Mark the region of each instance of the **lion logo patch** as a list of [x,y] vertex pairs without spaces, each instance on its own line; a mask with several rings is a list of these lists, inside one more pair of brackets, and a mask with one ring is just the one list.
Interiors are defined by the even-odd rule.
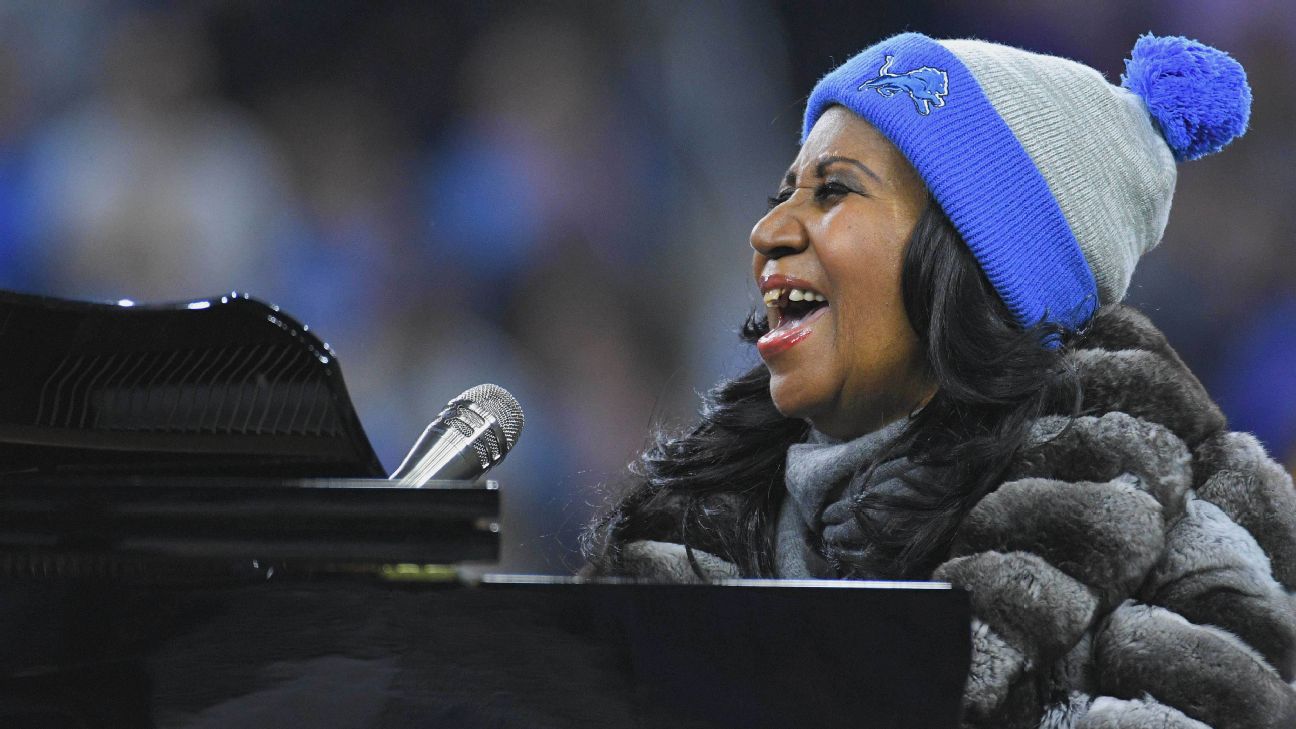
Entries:
[[886,99],[903,92],[914,102],[917,112],[922,115],[928,115],[934,107],[942,107],[945,103],[944,97],[948,94],[948,78],[945,71],[926,66],[898,74],[889,73],[894,60],[893,55],[887,55],[883,66],[879,69],[877,77],[866,81],[857,88],[858,92],[868,88],[874,89]]

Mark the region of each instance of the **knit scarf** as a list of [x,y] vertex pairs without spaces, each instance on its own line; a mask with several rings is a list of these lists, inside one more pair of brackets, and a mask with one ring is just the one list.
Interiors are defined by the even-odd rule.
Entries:
[[848,441],[840,441],[812,429],[806,442],[789,446],[785,474],[787,494],[778,516],[775,549],[775,570],[779,578],[839,578],[835,570],[823,556],[824,551],[845,556],[863,556],[869,548],[862,527],[856,519],[856,504],[865,491],[901,492],[909,488],[900,477],[913,466],[906,457],[893,458],[878,466],[866,483],[865,472],[908,423],[902,419],[873,432]]

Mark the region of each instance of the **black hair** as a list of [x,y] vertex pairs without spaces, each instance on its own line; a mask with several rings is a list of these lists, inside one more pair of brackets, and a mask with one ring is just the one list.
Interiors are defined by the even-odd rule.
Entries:
[[[1019,326],[938,204],[930,199],[911,236],[902,268],[902,296],[908,319],[925,351],[927,374],[936,385],[935,395],[917,412],[874,465],[903,454],[915,465],[904,478],[910,487],[904,495],[866,490],[855,506],[855,515],[868,541],[868,550],[823,553],[840,577],[925,578],[946,556],[955,531],[970,508],[1000,483],[1028,438],[1031,421],[1047,413],[1078,414],[1082,395],[1077,375],[1064,356],[1070,335],[1055,325]],[[627,490],[586,530],[581,547],[594,572],[617,573],[620,546],[637,539],[657,539],[685,544],[694,570],[702,575],[691,549],[702,549],[734,562],[745,576],[773,577],[773,524],[784,493],[783,474],[788,446],[806,439],[808,423],[780,415],[770,398],[768,370],[762,363],[738,377],[723,381],[705,395],[699,420],[683,434],[656,433],[650,446],[631,465]],[[756,311],[745,322],[741,336],[750,343],[769,329],[762,311]],[[1052,349],[1042,344],[1050,339],[1063,345]]]

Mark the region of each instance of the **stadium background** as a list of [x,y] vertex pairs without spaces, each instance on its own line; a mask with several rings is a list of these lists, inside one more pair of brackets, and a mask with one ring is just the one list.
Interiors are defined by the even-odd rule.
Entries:
[[94,300],[179,301],[239,290],[279,305],[321,334],[337,351],[358,411],[388,469],[448,398],[479,382],[498,382],[519,396],[529,419],[519,447],[495,473],[506,489],[505,569],[564,573],[575,566],[574,536],[653,428],[687,422],[699,390],[755,361],[735,333],[756,299],[748,270],[747,234],[795,151],[803,98],[819,75],[878,38],[909,28],[937,36],[975,36],[1076,58],[1118,79],[1125,56],[1141,32],[1188,35],[1230,51],[1248,68],[1255,93],[1251,132],[1222,155],[1181,166],[1175,207],[1164,243],[1141,263],[1127,300],[1148,312],[1219,400],[1236,428],[1256,432],[1278,458],[1296,464],[1296,164],[1296,3],[1217,0],[1041,2],[603,2],[542,3],[396,0],[129,2],[6,0],[0,4],[0,287]]

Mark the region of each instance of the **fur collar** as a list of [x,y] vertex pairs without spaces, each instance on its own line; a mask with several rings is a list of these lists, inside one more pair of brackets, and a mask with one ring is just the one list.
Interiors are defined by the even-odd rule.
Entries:
[[971,509],[957,535],[950,559],[933,575],[970,591],[975,609],[974,663],[965,698],[969,725],[977,726],[1240,726],[1286,726],[1296,715],[1296,694],[1287,683],[1296,675],[1296,538],[1296,494],[1290,478],[1249,435],[1226,432],[1224,416],[1163,337],[1141,313],[1122,305],[1103,308],[1070,354],[1085,387],[1085,415],[1075,420],[1048,416],[1034,424],[1037,445],[1025,449],[1008,480]]
[[1131,307],[1117,304],[1102,307],[1067,356],[1078,367],[1084,387],[1085,409],[1090,414],[1120,412],[1165,427],[1192,448],[1225,428],[1226,421],[1222,413],[1162,334],[1142,313]]

